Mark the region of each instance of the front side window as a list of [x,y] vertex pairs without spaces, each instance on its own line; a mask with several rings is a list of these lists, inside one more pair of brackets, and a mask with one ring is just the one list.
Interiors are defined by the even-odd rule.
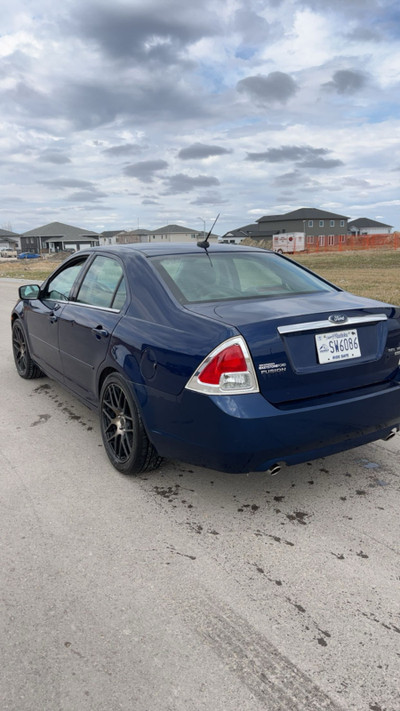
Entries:
[[103,256],[96,256],[89,268],[81,284],[77,297],[77,302],[99,307],[120,309],[124,303],[126,294],[122,268],[119,262],[112,258]]
[[324,227],[324,220],[320,220],[319,223],[319,227]]
[[206,301],[218,301],[243,299],[259,297],[273,297],[335,290],[316,276],[310,274],[295,263],[270,253],[265,254],[245,252],[241,253],[233,252],[210,254],[210,258],[202,252],[198,254],[181,254],[152,257],[151,261],[157,270],[162,279],[181,303],[190,303]]
[[71,290],[77,278],[81,271],[86,260],[85,258],[67,266],[61,271],[56,274],[48,283],[45,290],[44,298],[51,300],[62,301],[68,301]]

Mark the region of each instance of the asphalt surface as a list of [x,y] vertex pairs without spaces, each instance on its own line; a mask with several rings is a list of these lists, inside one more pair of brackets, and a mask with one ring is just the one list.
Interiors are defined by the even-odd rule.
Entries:
[[266,474],[228,475],[168,461],[158,471],[137,477],[120,476],[109,464],[103,449],[96,416],[50,379],[23,381],[16,373],[11,352],[9,317],[17,292],[17,281],[0,279],[0,548],[0,711],[261,711],[400,711],[400,568],[399,564],[400,436],[315,462],[282,470],[275,478]]

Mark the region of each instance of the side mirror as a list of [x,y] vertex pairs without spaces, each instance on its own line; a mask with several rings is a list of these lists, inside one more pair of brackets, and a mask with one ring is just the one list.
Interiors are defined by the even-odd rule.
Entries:
[[19,287],[19,295],[20,299],[25,300],[31,300],[38,299],[40,291],[39,285],[33,284],[25,285]]

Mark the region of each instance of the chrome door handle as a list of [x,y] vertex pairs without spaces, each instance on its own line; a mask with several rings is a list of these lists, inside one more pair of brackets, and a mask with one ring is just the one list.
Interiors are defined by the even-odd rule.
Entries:
[[101,326],[96,326],[98,327],[92,328],[92,332],[98,339],[102,337],[108,337],[109,333],[108,331]]
[[60,304],[56,303],[50,313],[49,316],[50,323],[55,323],[58,319],[58,317],[54,312],[59,310],[60,308]]

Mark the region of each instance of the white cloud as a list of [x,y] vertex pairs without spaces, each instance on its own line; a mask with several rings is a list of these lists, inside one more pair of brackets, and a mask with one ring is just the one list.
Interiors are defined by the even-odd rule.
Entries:
[[[328,4],[319,0],[220,0],[198,0],[195,6],[183,0],[172,0],[166,16],[163,0],[126,0],[117,2],[65,0],[62,5],[49,0],[3,0],[0,81],[3,107],[0,134],[3,221],[10,220],[17,232],[57,219],[96,229],[139,224],[153,228],[168,221],[192,225],[200,209],[207,221],[221,208],[219,231],[229,230],[265,214],[307,205],[318,207],[333,205],[340,214],[382,214],[382,220],[396,226],[400,177],[400,55],[390,3],[385,0],[351,0]],[[246,160],[247,154],[262,156],[259,160]]]

